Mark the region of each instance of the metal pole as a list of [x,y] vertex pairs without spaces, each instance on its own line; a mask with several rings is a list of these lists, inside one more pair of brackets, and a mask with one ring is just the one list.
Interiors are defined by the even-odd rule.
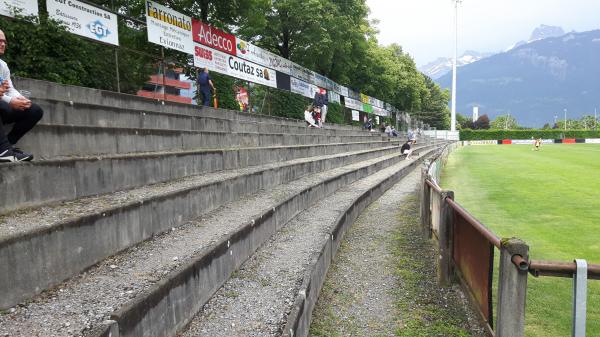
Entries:
[[564,129],[566,132],[567,126],[567,109],[564,109],[564,120],[565,122]]
[[116,74],[117,86],[117,90],[120,94],[121,91],[120,86],[120,80],[119,67],[118,50],[116,47],[114,50],[115,58]]
[[456,131],[456,90],[457,92],[456,85],[457,67],[458,33],[458,6],[461,0],[454,0],[455,4],[455,15],[454,19],[455,27],[455,46],[453,63],[452,86],[451,121],[451,131]]
[[594,129],[597,129],[597,108],[595,108],[594,111]]
[[573,276],[573,318],[572,337],[585,337],[586,333],[586,318],[587,296],[587,260],[577,259],[575,260],[577,267],[576,273]]

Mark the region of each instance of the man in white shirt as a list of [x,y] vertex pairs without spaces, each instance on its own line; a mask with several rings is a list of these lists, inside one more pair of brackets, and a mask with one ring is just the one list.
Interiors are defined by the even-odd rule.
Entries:
[[[30,100],[19,93],[13,86],[10,76],[10,71],[6,63],[2,60],[0,60],[0,92],[0,162],[14,162],[29,161],[33,159],[33,155],[24,152],[14,146],[22,136],[32,129],[43,116],[43,111],[37,104],[33,104]],[[0,30],[0,57],[3,56],[6,49],[7,43],[4,32]],[[3,129],[5,124],[14,124],[10,132],[7,135]]]

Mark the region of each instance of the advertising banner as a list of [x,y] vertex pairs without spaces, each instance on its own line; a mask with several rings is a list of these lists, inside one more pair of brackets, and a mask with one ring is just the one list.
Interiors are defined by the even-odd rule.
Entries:
[[314,98],[315,93],[319,91],[319,88],[313,84],[308,83],[299,79],[292,77],[291,78],[290,84],[291,88],[291,92],[302,95],[309,98]]
[[117,15],[93,6],[74,0],[65,1],[63,0],[47,0],[47,10],[51,18],[64,24],[71,33],[102,42],[114,45],[119,45]]
[[373,113],[379,116],[388,116],[388,112],[383,109],[376,106],[373,106],[372,109]]
[[369,96],[368,96],[364,94],[360,93],[360,99],[362,103],[369,104]]
[[345,106],[348,108],[356,110],[363,110],[363,105],[360,101],[347,97],[345,99]]
[[361,98],[360,93],[349,88],[348,89],[348,96],[345,97],[349,97],[355,100],[359,100],[360,102]]
[[0,15],[11,17],[14,17],[15,12],[19,12],[22,16],[29,16],[33,15],[35,16],[39,16],[38,4],[38,0],[0,0]]
[[313,72],[314,84],[321,88],[324,88],[328,90],[332,90],[331,89],[328,84],[328,78],[319,74],[315,72]]
[[291,74],[293,76],[305,82],[312,84],[314,84],[315,80],[314,78],[314,74],[312,71],[294,63],[292,63]]
[[600,144],[600,139],[596,138],[587,138],[589,139],[585,139],[585,143],[598,144]]
[[148,41],[165,47],[190,54],[194,54],[194,48],[192,40],[192,23],[191,18],[159,4],[157,2],[146,0],[146,18],[148,37]]
[[236,56],[241,58],[275,70],[282,73],[289,75],[291,74],[292,62],[286,59],[236,37]]
[[360,114],[358,110],[352,110],[352,120],[355,121],[360,121]]
[[370,113],[373,113],[373,107],[371,105],[363,103],[362,105],[363,106],[362,109],[364,112]]
[[348,88],[344,86],[340,86],[340,88],[338,92],[339,92],[341,96],[347,97],[349,96],[348,93]]
[[498,145],[497,140],[476,140],[472,141],[465,141],[464,144],[467,145]]
[[194,45],[194,66],[201,68],[206,67],[211,70],[240,79],[264,85],[275,88],[277,87],[276,71],[272,69],[239,58],[235,56],[226,54],[220,51],[197,44]]
[[340,95],[337,93],[331,90],[329,90],[328,93],[328,98],[329,102],[334,102],[339,104],[340,102]]
[[193,18],[192,25],[193,41],[213,49],[235,56],[237,55],[236,46],[236,37]]

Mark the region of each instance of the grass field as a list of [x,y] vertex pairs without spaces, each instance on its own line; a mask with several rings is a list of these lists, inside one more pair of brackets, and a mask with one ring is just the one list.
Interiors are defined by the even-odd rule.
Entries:
[[[571,261],[576,258],[586,259],[590,263],[600,263],[600,145],[588,144],[562,145],[544,145],[540,151],[532,151],[531,146],[523,145],[491,146],[470,146],[458,149],[450,156],[441,178],[443,188],[455,191],[456,200],[500,237],[518,237],[529,244],[531,259]],[[570,336],[572,315],[572,279],[547,277],[535,278],[530,275],[527,297],[526,336]],[[600,336],[600,280],[588,282],[587,336]]]

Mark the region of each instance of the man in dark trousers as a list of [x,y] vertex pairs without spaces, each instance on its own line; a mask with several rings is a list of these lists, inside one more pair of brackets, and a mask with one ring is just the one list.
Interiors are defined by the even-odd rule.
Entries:
[[211,87],[214,92],[215,88],[211,79],[209,75],[208,67],[205,67],[198,77],[197,84],[198,82],[198,89],[202,96],[202,103],[205,107],[210,105],[211,91]]
[[325,121],[327,113],[327,109],[328,99],[326,90],[321,88],[318,92],[315,92],[313,103],[313,106],[318,107],[320,111],[321,115],[321,119],[319,123],[319,126],[323,126],[322,125]]
[[[33,103],[14,88],[10,76],[10,71],[6,62],[0,59],[0,158],[0,162],[16,162],[29,161],[33,159],[33,155],[22,151],[18,148],[14,146],[22,136],[32,129],[43,116],[43,111],[38,105]],[[0,56],[4,55],[6,49],[7,43],[4,32],[0,30]],[[3,129],[5,124],[14,124],[10,132],[7,135]]]

